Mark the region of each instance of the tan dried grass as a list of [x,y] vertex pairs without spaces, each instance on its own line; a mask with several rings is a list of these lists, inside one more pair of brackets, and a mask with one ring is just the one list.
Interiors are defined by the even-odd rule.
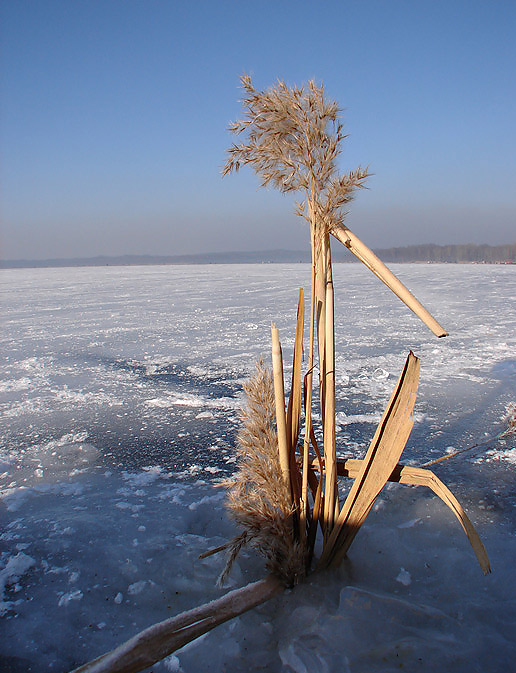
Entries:
[[[273,364],[277,436],[276,443],[269,441],[267,446],[279,451],[279,474],[291,484],[283,496],[288,503],[293,526],[288,530],[294,545],[299,545],[309,567],[313,555],[317,524],[323,533],[323,551],[319,567],[341,560],[378,494],[401,455],[412,426],[407,408],[400,411],[392,401],[398,394],[410,397],[413,407],[420,362],[411,354],[371,445],[364,473],[355,483],[341,511],[339,503],[337,468],[335,419],[335,359],[334,302],[330,234],[339,240],[391,289],[438,336],[446,336],[446,332],[389,270],[344,224],[346,210],[356,189],[364,186],[369,171],[360,167],[343,175],[339,174],[337,163],[344,136],[337,103],[326,98],[323,88],[310,81],[306,86],[289,88],[283,81],[264,91],[256,91],[248,75],[242,77],[244,119],[231,124],[229,129],[242,139],[229,148],[223,176],[248,164],[261,178],[263,186],[271,185],[283,192],[298,191],[304,198],[297,205],[297,213],[309,222],[312,257],[308,362],[308,373],[305,379],[305,429],[300,473],[294,458],[299,426],[292,414],[292,402],[298,391],[298,372],[293,379],[291,398],[286,418],[285,407],[282,355],[278,331],[273,327]],[[321,458],[312,422],[312,374],[318,363],[319,374],[319,403],[322,426]],[[232,558],[248,538],[255,539],[253,519],[259,518],[255,511],[248,517],[242,536],[234,540]],[[234,512],[238,512],[240,496],[245,512],[251,512],[248,491],[235,488],[231,495]],[[318,479],[310,465],[310,447],[315,451],[322,465]],[[299,367],[300,324],[298,319],[293,371]],[[239,440],[241,455],[251,447]],[[256,458],[247,456],[246,470]],[[268,412],[272,421],[272,405]],[[265,512],[261,504],[260,517]]]
[[230,516],[244,531],[229,544],[229,558],[220,580],[225,579],[241,548],[249,543],[265,557],[267,569],[289,586],[296,584],[305,572],[303,552],[293,533],[293,512],[290,487],[284,480],[279,458],[277,435],[275,428],[275,406],[273,381],[271,373],[260,361],[257,365],[255,374],[244,386],[248,404],[242,411],[242,427],[237,437],[237,451],[239,470],[230,481],[226,482],[228,493],[227,505]]

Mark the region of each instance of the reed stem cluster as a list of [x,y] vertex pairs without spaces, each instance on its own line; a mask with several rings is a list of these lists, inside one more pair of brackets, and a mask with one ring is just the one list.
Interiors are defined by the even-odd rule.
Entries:
[[[245,529],[230,545],[231,551],[224,577],[242,545],[251,540],[268,558],[267,566],[288,584],[295,584],[312,566],[317,535],[320,530],[323,546],[317,569],[339,564],[386,481],[392,476],[412,428],[412,416],[419,376],[419,360],[411,352],[347,498],[339,499],[338,464],[336,452],[334,295],[330,236],[337,238],[410,307],[438,337],[448,334],[376,256],[344,224],[346,209],[356,190],[363,187],[369,171],[360,167],[341,175],[336,164],[345,138],[337,103],[326,98],[323,88],[310,81],[305,87],[288,87],[282,80],[266,91],[256,91],[249,76],[242,76],[244,118],[231,124],[229,130],[240,137],[229,149],[223,176],[249,165],[261,178],[263,186],[271,185],[285,193],[295,191],[302,196],[295,209],[309,224],[312,256],[308,327],[308,354],[306,374],[302,375],[305,310],[303,289],[299,296],[290,396],[285,400],[283,358],[278,329],[272,324],[272,377],[259,365],[256,376],[247,387],[249,405],[244,414],[244,427],[238,438],[241,468],[229,486],[229,506],[232,515]],[[317,400],[313,380],[315,370],[319,372],[318,403],[322,427],[316,431],[312,419]],[[273,542],[271,524],[282,541]],[[264,464],[271,468],[265,477]]]

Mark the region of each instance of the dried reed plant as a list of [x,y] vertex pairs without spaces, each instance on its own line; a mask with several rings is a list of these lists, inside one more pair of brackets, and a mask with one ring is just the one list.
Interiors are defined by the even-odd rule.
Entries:
[[[363,187],[368,171],[361,168],[339,176],[336,162],[344,139],[337,103],[325,99],[323,88],[311,82],[305,87],[288,88],[283,81],[263,93],[255,90],[248,75],[243,77],[245,119],[229,127],[245,140],[232,146],[223,173],[227,174],[248,164],[261,176],[263,185],[271,184],[283,192],[300,191],[304,197],[296,211],[309,222],[312,254],[308,363],[304,381],[304,405],[302,401],[301,365],[304,322],[304,294],[300,290],[293,361],[292,385],[286,411],[282,354],[278,330],[272,325],[273,373],[258,362],[256,374],[245,386],[248,403],[242,414],[243,425],[236,442],[240,469],[227,485],[229,513],[243,530],[232,541],[201,556],[227,549],[230,555],[220,579],[225,578],[242,547],[250,543],[265,556],[269,575],[264,579],[230,592],[221,598],[149,627],[112,651],[76,669],[76,673],[138,673],[207,631],[277,595],[286,586],[294,585],[310,570],[317,530],[322,532],[323,546],[317,569],[337,564],[345,554],[386,481],[430,487],[455,514],[468,537],[485,574],[490,571],[487,555],[478,535],[455,497],[430,470],[403,466],[398,462],[413,425],[412,417],[419,376],[419,359],[410,353],[364,459],[337,461],[335,447],[335,391],[333,293],[330,234],[340,241],[384,283],[439,337],[447,335],[442,327],[360,239],[344,225],[345,209],[357,188]],[[319,373],[319,404],[322,421],[322,452],[312,422],[312,376],[317,365]],[[338,475],[355,479],[343,505],[338,499]],[[507,434],[516,428],[515,408],[509,410]],[[304,406],[304,435],[300,455],[296,454]]]
[[[291,394],[286,415],[281,347],[278,331],[272,328],[274,401],[269,400],[268,418],[272,424],[274,408],[277,433],[274,439],[270,430],[266,441],[269,466],[275,464],[277,475],[267,474],[269,492],[264,486],[265,473],[261,460],[257,461],[256,420],[248,417],[238,442],[242,468],[237,481],[230,492],[230,509],[234,518],[244,527],[244,532],[232,542],[230,561],[244,542],[257,537],[255,523],[265,514],[282,512],[282,525],[287,527],[299,558],[298,547],[307,573],[313,556],[317,526],[322,531],[323,549],[318,568],[338,563],[342,559],[379,492],[397,465],[413,424],[411,419],[419,378],[419,359],[410,354],[353,486],[344,503],[339,502],[338,469],[336,452],[334,299],[330,235],[341,241],[426,323],[437,336],[446,336],[446,332],[387,268],[343,223],[355,190],[363,187],[369,171],[360,167],[341,175],[336,164],[345,138],[337,103],[326,98],[323,88],[311,81],[304,87],[289,87],[282,81],[264,91],[256,91],[248,75],[242,77],[244,119],[231,123],[229,130],[241,138],[229,148],[223,176],[249,165],[261,178],[262,186],[272,185],[282,192],[299,192],[302,197],[295,211],[309,223],[312,257],[308,357],[304,401],[305,421],[301,455],[296,457],[301,415],[301,386],[300,365],[304,324],[304,299],[300,294]],[[313,371],[319,371],[319,409],[322,421],[322,440],[317,440],[312,421],[313,395]],[[282,480],[288,488],[278,491],[278,503],[263,495],[282,486]],[[313,451],[317,456],[319,472],[313,468]],[[270,451],[278,456],[273,463]],[[250,396],[251,407],[256,404]]]
[[[224,176],[244,165],[250,165],[261,177],[263,186],[271,184],[284,192],[299,191],[305,198],[297,204],[297,212],[309,222],[312,251],[312,266],[307,391],[301,491],[299,495],[299,538],[302,545],[308,540],[307,526],[309,522],[308,487],[309,448],[313,431],[311,419],[315,337],[317,330],[319,369],[320,405],[323,422],[323,445],[325,464],[322,514],[320,519],[325,536],[330,532],[338,506],[335,437],[335,398],[333,288],[331,254],[329,236],[332,229],[340,225],[345,214],[344,207],[351,201],[354,190],[363,186],[368,174],[367,169],[358,168],[344,175],[338,173],[337,160],[344,137],[337,103],[325,99],[323,88],[310,81],[306,87],[289,87],[282,81],[268,91],[258,92],[247,75],[240,79],[245,93],[243,103],[246,119],[232,123],[229,130],[244,137],[242,142],[228,149],[229,157],[223,171]],[[275,372],[276,376],[283,376],[283,372]],[[310,547],[306,552],[311,555]]]

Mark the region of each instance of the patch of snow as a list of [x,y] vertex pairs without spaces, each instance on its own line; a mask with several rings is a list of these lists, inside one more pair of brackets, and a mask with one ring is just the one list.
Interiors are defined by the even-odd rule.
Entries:
[[398,524],[397,528],[401,529],[410,528],[414,527],[417,524],[421,522],[421,518],[417,517],[419,518],[412,519],[403,523],[399,524]]
[[79,589],[74,591],[63,594],[59,599],[58,604],[59,607],[67,606],[71,601],[80,601],[83,597],[83,593]]
[[22,377],[22,378],[4,381],[0,381],[0,392],[2,393],[16,391],[24,391],[30,388],[31,384],[31,380],[27,377]]
[[340,426],[345,426],[353,424],[363,423],[378,424],[381,418],[381,413],[376,412],[369,414],[348,414],[344,412],[338,412],[336,415],[336,424]]
[[128,586],[128,590],[127,591],[129,595],[136,595],[140,593],[144,590],[148,583],[146,580],[140,580]]
[[202,497],[199,501],[193,502],[189,504],[188,508],[192,511],[196,510],[203,505],[212,505],[217,502],[220,502],[224,495],[220,493],[215,495]]
[[400,583],[404,586],[408,586],[410,585],[412,581],[410,572],[409,572],[402,567],[396,578],[396,581]]
[[182,673],[182,669],[178,657],[173,654],[165,658],[162,663],[165,670],[171,673]]
[[0,572],[0,617],[8,611],[12,604],[11,602],[5,600],[5,591],[8,586],[16,584],[26,572],[36,564],[35,559],[22,552],[20,552],[14,556],[9,556],[4,567]]
[[143,472],[136,473],[122,472],[124,479],[133,487],[142,487],[147,486],[159,479],[168,478],[160,466],[148,466],[143,468]]

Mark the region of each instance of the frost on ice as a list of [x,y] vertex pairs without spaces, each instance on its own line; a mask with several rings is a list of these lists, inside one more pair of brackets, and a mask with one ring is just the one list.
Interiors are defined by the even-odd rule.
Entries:
[[[269,353],[270,287],[274,283],[273,317],[283,333],[291,333],[291,308],[308,271],[303,265],[240,266],[19,270],[2,272],[5,292],[0,397],[1,428],[0,451],[0,575],[1,579],[0,668],[13,673],[64,671],[106,651],[151,624],[221,595],[214,583],[225,559],[198,555],[227,541],[235,532],[226,517],[218,481],[232,473],[241,386],[259,355]],[[514,435],[443,463],[434,469],[457,492],[486,544],[494,574],[484,579],[456,521],[434,497],[397,485],[381,492],[389,506],[374,508],[342,568],[233,621],[156,666],[154,671],[292,671],[315,670],[383,673],[387,670],[470,672],[474,661],[479,671],[505,672],[516,655],[516,590],[512,572],[516,550]],[[416,407],[416,422],[405,455],[414,466],[444,455],[446,447],[465,448],[503,425],[510,403],[516,399],[516,318],[507,308],[516,294],[514,270],[508,267],[405,265],[395,271],[431,309],[434,285],[439,284],[439,316],[446,315],[452,339],[430,343],[423,328],[377,288],[360,267],[335,265],[336,288],[346,288],[335,323],[338,345],[337,372],[338,451],[343,457],[362,457],[376,419],[376,410],[385,404],[409,346],[422,356],[421,386]],[[262,562],[249,553],[237,560],[231,587],[262,578]],[[349,312],[357,313],[363,330],[349,338]],[[224,322],[217,318],[230,297],[235,309]],[[51,310],[57,291],[63,311]],[[197,418],[205,409],[214,416]]]

